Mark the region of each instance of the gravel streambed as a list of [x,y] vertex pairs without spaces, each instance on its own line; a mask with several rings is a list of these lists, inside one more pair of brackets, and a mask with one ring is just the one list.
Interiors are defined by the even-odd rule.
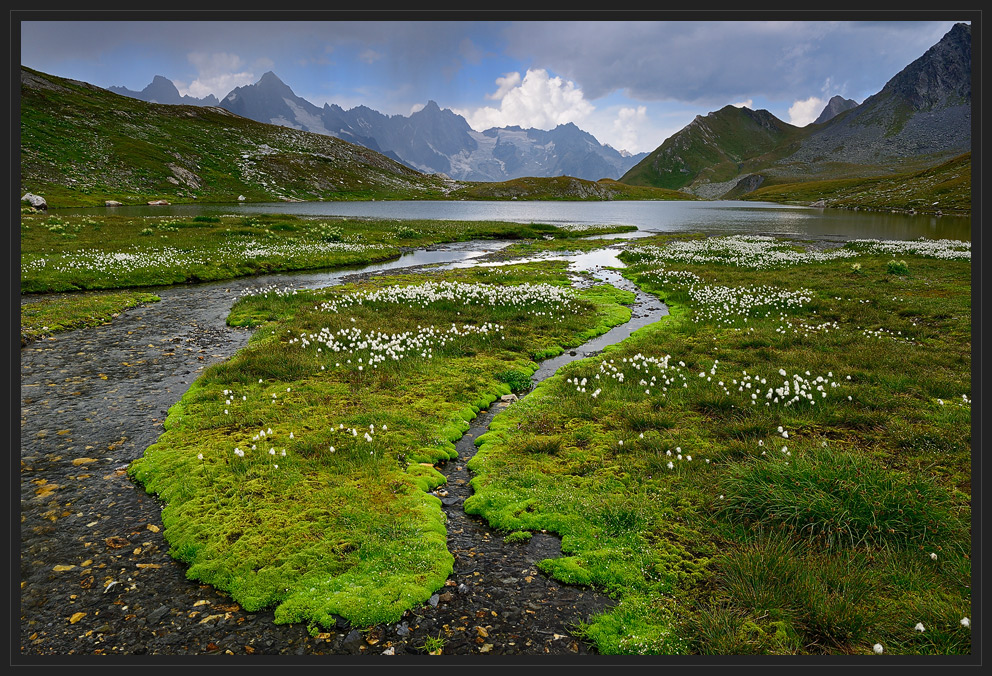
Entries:
[[[423,654],[428,637],[445,637],[444,654],[584,654],[589,649],[569,632],[575,624],[610,606],[611,600],[589,589],[559,584],[536,571],[539,560],[560,555],[560,542],[552,534],[536,534],[526,543],[505,543],[478,518],[467,516],[460,506],[471,490],[465,464],[475,451],[474,442],[505,402],[480,413],[458,445],[459,458],[442,466],[449,483],[438,491],[448,518],[449,549],[455,557],[454,573],[428,604],[408,612],[401,623],[359,632],[342,619],[334,629],[310,633],[304,625],[276,625],[271,611],[250,613],[215,588],[185,579],[185,566],[171,559],[163,536],[159,501],[127,478],[125,467],[159,437],[167,412],[203,369],[232,355],[247,343],[250,331],[225,326],[228,311],[241,290],[272,284],[318,286],[410,269],[394,265],[363,273],[346,272],[287,275],[154,290],[161,302],[129,309],[111,323],[38,340],[21,349],[20,566],[20,656],[118,655],[289,654],[302,655]],[[595,346],[569,350],[557,360],[579,359],[661,317],[665,306],[639,292],[632,322],[598,339]],[[469,245],[451,246],[451,261],[466,261]]]

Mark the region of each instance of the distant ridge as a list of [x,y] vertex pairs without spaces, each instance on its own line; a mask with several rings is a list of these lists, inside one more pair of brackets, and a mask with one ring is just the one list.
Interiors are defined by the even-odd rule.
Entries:
[[408,116],[387,116],[364,105],[347,110],[331,103],[319,107],[300,97],[274,73],[269,70],[255,83],[236,88],[219,101],[181,100],[174,84],[159,76],[141,92],[112,87],[115,92],[147,101],[219,106],[250,119],[337,137],[370,148],[410,167],[426,173],[440,173],[457,180],[484,181],[501,181],[524,177],[550,177],[566,175],[588,180],[617,179],[644,157],[646,153],[632,154],[612,148],[570,122],[551,130],[525,129],[514,126],[475,132],[463,117],[430,101],[420,110]]
[[172,202],[288,201],[350,199],[441,199],[457,185],[438,177],[425,175],[365,147],[324,135],[256,122],[216,106],[155,104],[121,96],[86,83],[73,81],[22,67],[20,92],[21,184],[23,191],[44,195],[50,206],[104,205],[107,199],[133,205],[163,199]]
[[730,106],[696,119],[667,140],[619,179],[624,183],[678,189],[708,198],[740,197],[759,188],[777,184],[881,176],[925,170],[971,151],[971,27],[960,22],[921,56],[889,80],[881,91],[859,104],[837,96],[831,99],[816,123],[799,128],[780,121],[767,111],[748,111]]
[[109,87],[108,90],[118,94],[154,103],[169,104],[175,105],[180,104],[206,106],[218,106],[219,100],[211,94],[203,98],[197,98],[186,95],[181,95],[172,81],[160,75],[156,75],[150,84],[138,93],[124,87],[114,86]]

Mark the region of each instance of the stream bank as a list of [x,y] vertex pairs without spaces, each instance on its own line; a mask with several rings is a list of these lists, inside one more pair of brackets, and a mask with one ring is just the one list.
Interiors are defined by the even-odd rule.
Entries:
[[[63,334],[31,344],[21,352],[21,655],[141,654],[296,654],[423,653],[427,639],[447,634],[444,654],[583,654],[588,647],[569,633],[575,624],[608,607],[610,600],[588,589],[561,585],[537,572],[536,562],[560,554],[560,544],[553,535],[537,534],[526,543],[506,543],[478,519],[465,514],[460,504],[471,492],[466,462],[474,452],[473,442],[503,405],[498,404],[477,416],[469,433],[458,442],[459,458],[443,466],[449,483],[442,489],[455,571],[430,604],[408,612],[403,622],[361,633],[342,621],[333,631],[308,631],[304,625],[275,625],[272,612],[247,613],[220,591],[185,579],[185,567],[172,559],[162,533],[160,502],[129,481],[124,468],[158,438],[167,412],[204,368],[227,358],[247,343],[250,332],[224,324],[231,305],[242,290],[274,283],[321,286],[403,268],[395,265],[373,271],[284,276],[157,290],[161,302],[132,309],[110,324]],[[663,305],[640,293],[632,321],[591,342],[603,345],[620,340],[640,325],[655,321]],[[570,361],[602,348],[586,345],[556,358]],[[466,247],[460,246],[449,261],[428,261],[467,264]]]

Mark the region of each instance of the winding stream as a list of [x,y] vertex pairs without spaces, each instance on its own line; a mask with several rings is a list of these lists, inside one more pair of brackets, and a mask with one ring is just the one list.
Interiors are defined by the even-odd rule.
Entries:
[[[167,412],[204,368],[228,358],[247,343],[251,332],[224,324],[232,304],[243,291],[270,285],[315,288],[341,283],[356,274],[378,274],[425,265],[456,267],[480,264],[477,258],[504,248],[506,242],[470,242],[414,252],[393,261],[357,269],[276,275],[153,290],[162,301],[129,310],[111,323],[36,341],[21,350],[21,654],[159,653],[178,654],[269,652],[305,654],[356,653],[418,651],[427,636],[436,636],[446,626],[454,632],[445,653],[584,653],[585,647],[568,633],[571,626],[608,606],[612,601],[592,591],[558,584],[535,570],[538,560],[560,555],[560,543],[554,536],[537,534],[528,543],[507,545],[479,519],[465,514],[460,505],[471,492],[466,463],[475,452],[474,439],[484,432],[504,402],[482,411],[456,446],[460,457],[442,466],[449,483],[438,491],[448,518],[449,549],[455,556],[454,574],[426,606],[412,610],[401,624],[362,634],[345,625],[313,637],[301,625],[273,625],[271,612],[247,613],[214,588],[185,579],[184,566],[171,558],[161,532],[160,503],[128,480],[124,468],[160,436]],[[560,257],[575,271],[590,270],[596,278],[637,293],[630,322],[542,364],[532,378],[536,384],[570,361],[587,357],[668,313],[664,305],[603,266],[620,266],[614,247],[587,254]]]

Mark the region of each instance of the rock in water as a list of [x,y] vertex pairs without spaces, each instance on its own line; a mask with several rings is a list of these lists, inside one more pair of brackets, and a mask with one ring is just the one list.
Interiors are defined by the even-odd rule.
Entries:
[[21,201],[24,202],[28,202],[34,209],[47,210],[48,206],[46,200],[42,197],[29,192],[22,196]]
[[106,200],[105,202],[105,206],[109,207],[122,206],[122,203],[118,201],[114,200]]

